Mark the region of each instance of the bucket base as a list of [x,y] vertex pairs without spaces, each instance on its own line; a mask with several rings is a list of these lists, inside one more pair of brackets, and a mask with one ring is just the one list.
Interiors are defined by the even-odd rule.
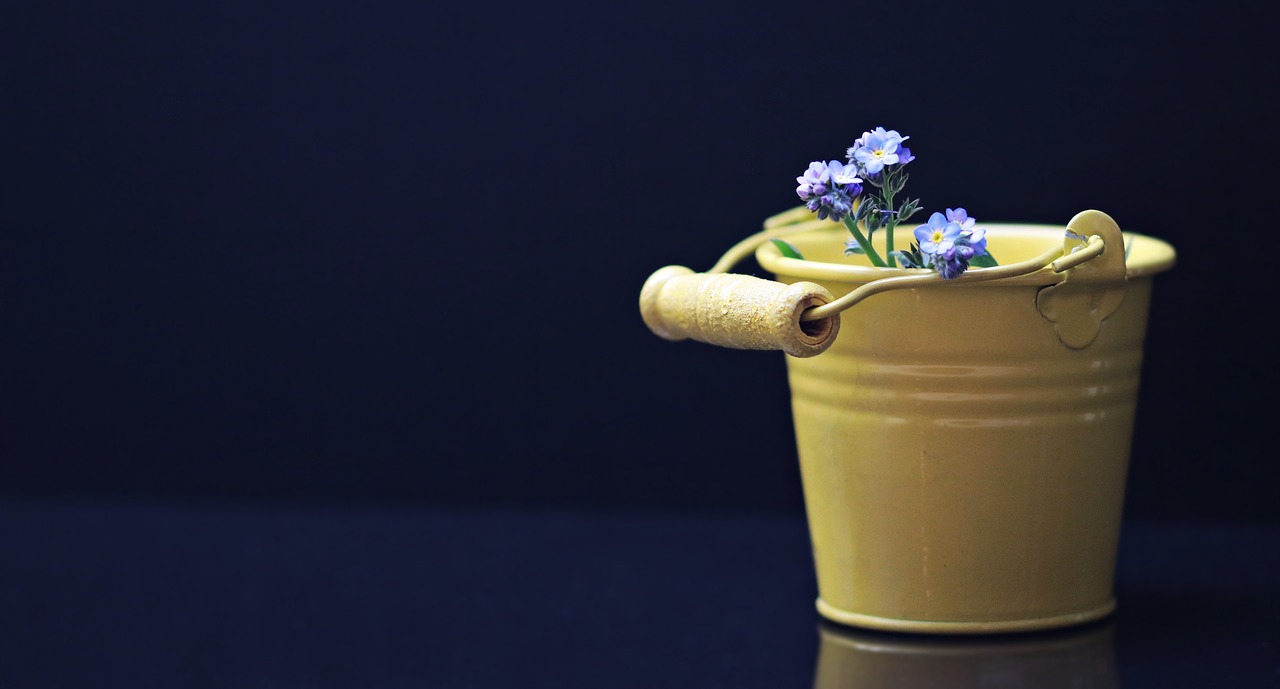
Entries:
[[885,631],[936,634],[992,634],[1047,630],[1083,624],[1104,618],[1115,610],[1117,601],[1113,598],[1103,605],[1083,612],[1051,617],[1014,620],[961,622],[951,621],[908,620],[882,617],[849,612],[833,607],[818,597],[816,604],[818,612],[825,618],[838,624]]

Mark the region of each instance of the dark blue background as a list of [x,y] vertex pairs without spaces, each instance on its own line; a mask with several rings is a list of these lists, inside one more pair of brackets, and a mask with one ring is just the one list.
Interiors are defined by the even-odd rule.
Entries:
[[1157,279],[1130,483],[1129,513],[1141,517],[1277,524],[1275,458],[1257,400],[1273,397],[1272,161],[1276,158],[1274,11],[1242,2],[1000,4],[582,3],[28,3],[5,9],[2,129],[5,167],[0,283],[4,338],[0,490],[9,495],[146,496],[179,499],[345,500],[491,506],[580,506],[801,511],[782,355],[661,342],[644,328],[634,303],[645,276],[668,262],[705,268],[767,216],[796,204],[792,180],[811,159],[837,157],[863,129],[882,124],[913,136],[913,191],[931,207],[965,205],[979,220],[1063,223],[1083,208],[1102,208],[1127,228],[1170,240],[1180,252],[1177,269]]
[[[643,326],[635,302],[645,277],[670,262],[704,269],[766,217],[796,204],[793,179],[813,159],[838,157],[862,130],[881,124],[913,136],[912,191],[930,208],[966,206],[979,220],[1062,224],[1086,207],[1108,211],[1125,228],[1170,240],[1180,264],[1156,281],[1116,585],[1119,612],[1099,626],[1010,639],[930,640],[860,632],[853,638],[906,652],[901,671],[938,686],[1009,684],[1048,671],[1049,686],[1275,687],[1280,674],[1278,471],[1267,408],[1275,386],[1273,219],[1276,10],[1249,2],[895,3],[468,3],[200,2],[7,3],[0,19],[0,130],[6,174],[0,205],[0,681],[5,686],[713,687],[818,686],[825,660],[781,355],[661,341]],[[964,661],[931,675],[932,660]],[[1050,650],[1027,661],[1026,644]]]

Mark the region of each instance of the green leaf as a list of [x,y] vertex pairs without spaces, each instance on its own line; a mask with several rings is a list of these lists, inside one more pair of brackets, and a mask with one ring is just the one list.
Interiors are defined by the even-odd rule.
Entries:
[[981,268],[994,267],[999,265],[995,258],[988,251],[988,253],[975,257],[969,261],[969,265],[972,267],[977,267]]
[[790,244],[780,239],[775,238],[770,240],[779,250],[785,257],[804,260],[804,257]]
[[901,207],[898,214],[898,221],[901,222],[905,221],[914,215],[919,209],[919,199],[908,199]]
[[891,253],[897,258],[904,268],[914,268],[919,267],[910,253],[904,250],[898,250]]
[[905,186],[909,175],[903,171],[896,174],[892,175],[888,181],[887,188],[887,195],[892,196],[896,196]]
[[876,196],[866,195],[862,197],[855,213],[855,220],[862,220],[878,208]]
[[918,245],[912,242],[910,250],[900,250],[894,252],[901,261],[904,268],[915,268],[920,269],[928,267],[925,257],[921,252]]

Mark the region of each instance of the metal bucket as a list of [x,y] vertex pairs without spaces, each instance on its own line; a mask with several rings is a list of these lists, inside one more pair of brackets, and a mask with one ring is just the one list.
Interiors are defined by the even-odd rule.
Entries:
[[[950,281],[909,271],[854,265],[841,254],[843,229],[831,223],[772,223],[807,260],[785,257],[772,242],[756,243],[755,257],[778,280],[777,292],[805,287],[812,298],[798,299],[793,320],[801,336],[824,337],[817,352],[786,357],[795,430],[819,592],[818,611],[830,621],[874,629],[934,633],[995,633],[1057,628],[1098,619],[1114,610],[1113,579],[1153,276],[1173,266],[1173,247],[1148,235],[1122,234],[1106,214],[1086,210],[1066,226],[986,225],[989,248],[1005,265],[1042,265],[1040,269]],[[817,304],[842,304],[825,331],[803,316]],[[1073,248],[1097,248],[1087,260],[1072,259]],[[733,295],[700,292],[704,305]],[[702,330],[738,327],[703,323]]]

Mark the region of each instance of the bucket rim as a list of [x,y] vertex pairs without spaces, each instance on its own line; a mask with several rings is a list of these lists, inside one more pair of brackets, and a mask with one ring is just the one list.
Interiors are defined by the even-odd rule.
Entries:
[[[860,284],[887,277],[918,275],[921,269],[883,268],[868,265],[846,264],[786,257],[770,240],[755,248],[755,258],[764,269],[778,276],[817,281],[822,280]],[[1171,269],[1176,261],[1176,252],[1170,244],[1158,238],[1136,232],[1123,232],[1127,246],[1141,248],[1127,261],[1126,278],[1131,279],[1154,275]],[[989,240],[1005,237],[1044,239],[1046,251],[1062,239],[1067,227],[1032,223],[983,223]],[[1051,285],[1061,281],[1062,276],[1050,271],[1041,271],[1036,273],[971,284],[976,285]],[[825,235],[848,234],[842,225],[826,222],[821,226],[786,234],[780,238],[790,242]],[[906,228],[899,228],[899,241]]]

